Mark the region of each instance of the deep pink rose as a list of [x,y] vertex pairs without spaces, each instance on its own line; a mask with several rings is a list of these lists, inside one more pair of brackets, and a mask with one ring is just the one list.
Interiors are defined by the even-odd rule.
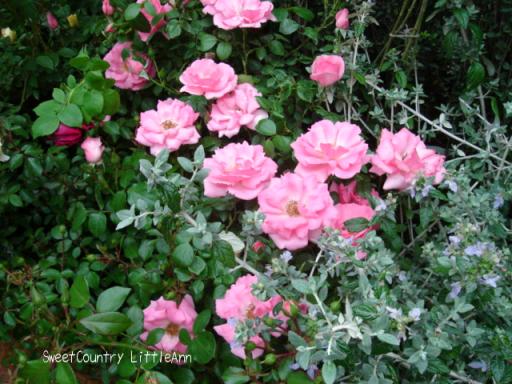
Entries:
[[[340,204],[344,204],[353,203],[360,205],[372,206],[368,200],[357,193],[357,183],[355,180],[346,185],[342,183],[337,184],[333,182],[330,186],[330,191],[338,194]],[[374,189],[372,189],[371,194],[379,199],[379,193]]]
[[180,91],[195,95],[203,95],[208,99],[219,98],[235,89],[237,82],[237,77],[233,69],[230,65],[223,63],[216,63],[210,59],[198,59],[191,64],[181,75],[179,79],[183,86]]
[[312,65],[310,78],[320,84],[321,86],[326,87],[331,85],[335,83],[342,78],[344,73],[345,67],[344,61],[342,57],[338,55],[321,55],[316,57]]
[[50,12],[47,12],[46,16],[47,20],[48,27],[52,30],[55,30],[59,25],[58,21],[54,15]]
[[166,148],[171,152],[179,149],[182,144],[195,144],[199,141],[200,136],[194,125],[199,115],[195,112],[191,106],[179,100],[170,98],[166,100],[158,100],[157,109],[140,113],[140,125],[137,130],[135,140],[141,144],[150,147],[150,153],[156,156],[162,149]]
[[275,17],[272,15],[273,5],[270,1],[250,0],[201,0],[204,7],[202,12],[212,15],[214,24],[221,29],[230,30],[236,28],[260,28],[262,24],[270,20],[275,21]]
[[174,301],[170,300],[166,300],[162,297],[154,301],[151,301],[150,305],[144,310],[144,331],[140,336],[143,341],[146,341],[149,331],[157,328],[161,328],[165,330],[165,334],[159,342],[152,347],[155,349],[168,352],[186,353],[188,347],[179,341],[179,333],[181,329],[186,329],[193,337],[193,325],[197,315],[192,297],[190,295],[186,295],[179,305]]
[[331,227],[340,231],[340,234],[345,238],[349,238],[356,240],[365,236],[370,230],[374,229],[374,227],[368,227],[358,232],[350,232],[345,225],[345,222],[352,219],[361,218],[367,219],[369,221],[372,219],[375,213],[371,206],[352,203],[348,203],[346,204],[336,204],[330,214],[327,226]]
[[311,126],[308,132],[302,135],[291,145],[294,151],[295,156],[299,163],[295,172],[306,177],[313,177],[320,181],[325,181],[329,175],[334,175],[343,179],[349,179],[359,173],[362,167],[368,160],[366,153],[368,146],[361,137],[361,131],[359,127],[353,124],[346,122],[340,122],[334,123],[328,120],[321,120]]
[[[152,23],[153,17],[144,7],[142,4],[141,12],[149,23],[151,27],[150,32],[138,32],[140,39],[145,42],[152,36],[162,28],[166,23],[165,16],[154,25]],[[152,4],[156,12],[156,15],[164,15],[172,10],[172,6],[167,3],[163,6],[159,0],[137,0],[137,3],[143,4],[148,1]]]
[[320,233],[326,222],[333,203],[326,184],[320,183],[311,177],[305,178],[293,173],[287,173],[279,178],[272,179],[269,186],[258,195],[259,211],[266,215],[262,227],[263,231],[269,235],[277,246],[281,249],[295,250],[306,246],[309,240],[316,239]]
[[268,113],[261,109],[255,96],[262,96],[255,87],[247,83],[243,83],[236,86],[235,90],[217,100],[213,106],[210,115],[210,119],[207,124],[207,128],[213,132],[218,132],[219,137],[225,136],[230,138],[239,133],[241,126],[246,126],[251,129],[254,129],[259,121],[268,117]]
[[52,136],[53,143],[57,146],[71,146],[79,143],[82,139],[83,131],[79,128],[73,128],[61,123],[57,129]]
[[336,28],[346,30],[349,28],[349,10],[346,8],[344,8],[337,12],[337,13],[335,17],[336,21]]
[[[142,89],[150,82],[140,74],[144,71],[150,77],[155,76],[155,70],[153,64],[144,53],[136,53],[132,51],[132,42],[125,42],[123,43],[116,43],[103,59],[111,65],[106,71],[104,75],[108,78],[115,80],[116,87],[123,89],[127,89],[135,91]],[[123,50],[128,53],[127,59],[123,59]]]
[[385,190],[394,189],[402,190],[407,188],[412,185],[417,178],[421,175],[434,178],[434,184],[438,184],[442,181],[445,171],[444,166],[444,156],[437,154],[433,149],[428,149],[419,136],[415,135],[406,128],[402,128],[398,133],[394,134],[386,129],[382,131],[379,144],[375,155],[371,157],[372,168],[369,171],[381,175],[387,174],[385,183],[383,187]]
[[110,0],[103,0],[102,3],[102,11],[105,15],[110,16],[115,12],[115,8],[110,4]]
[[93,164],[99,163],[101,161],[103,152],[104,151],[104,147],[99,137],[88,137],[82,142],[81,147],[84,151],[86,160],[90,163]]

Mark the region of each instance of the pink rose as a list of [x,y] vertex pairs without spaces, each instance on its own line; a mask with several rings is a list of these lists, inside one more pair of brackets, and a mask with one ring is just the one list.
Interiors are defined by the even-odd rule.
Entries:
[[[108,78],[115,80],[116,87],[123,89],[129,89],[135,91],[142,89],[150,82],[140,74],[144,71],[150,77],[155,76],[155,71],[153,64],[145,54],[141,53],[136,53],[132,51],[132,42],[125,42],[123,43],[116,43],[103,59],[111,65],[106,71],[104,75]],[[128,57],[123,60],[123,51],[128,52]],[[144,64],[140,61],[135,59],[135,57],[142,60]]]
[[191,335],[193,331],[193,325],[197,315],[192,297],[190,295],[186,295],[178,306],[175,301],[170,300],[166,300],[162,297],[154,301],[151,301],[150,305],[143,311],[144,315],[144,331],[140,336],[143,341],[146,341],[149,331],[159,328],[165,329],[165,333],[160,341],[152,347],[156,349],[167,352],[186,353],[188,347],[179,341],[179,333],[181,329],[186,329]]
[[81,147],[84,151],[86,160],[92,164],[100,163],[104,149],[104,147],[99,137],[96,138],[92,137],[88,137],[82,142]]
[[141,12],[149,23],[151,27],[150,32],[138,32],[139,37],[142,41],[147,42],[149,38],[161,29],[166,23],[165,14],[172,10],[172,6],[167,3],[163,6],[159,0],[137,0],[137,3],[143,4],[148,1],[152,4],[155,9],[157,15],[164,15],[164,17],[158,21],[154,26],[152,22],[153,17],[142,5]]
[[230,138],[237,134],[242,126],[246,126],[251,129],[254,129],[259,121],[268,117],[268,113],[261,109],[255,96],[262,96],[255,87],[247,83],[237,85],[233,91],[220,98],[213,106],[210,115],[210,119],[207,124],[207,128],[213,132],[218,132],[219,137],[225,136]]
[[362,238],[371,230],[375,227],[369,227],[357,232],[352,232],[347,229],[345,225],[346,221],[357,218],[363,218],[369,221],[372,219],[375,213],[373,209],[368,205],[363,205],[352,203],[346,204],[336,204],[330,213],[330,215],[327,226],[331,227],[340,231],[341,236],[355,240]]
[[[357,183],[355,180],[346,185],[342,183],[337,184],[333,182],[330,187],[330,191],[338,194],[340,204],[344,204],[353,203],[361,205],[371,206],[369,201],[357,193]],[[378,198],[379,196],[378,192],[374,189],[372,189],[371,194]]]
[[315,81],[324,87],[330,86],[335,83],[342,78],[344,73],[345,67],[344,61],[342,57],[337,55],[321,55],[316,57],[312,65],[310,79]]
[[115,8],[110,4],[110,0],[103,0],[102,5],[102,11],[106,16],[110,16],[115,12]]
[[202,12],[212,15],[214,24],[221,29],[230,30],[236,28],[260,28],[262,24],[269,20],[276,21],[275,17],[272,15],[273,5],[270,1],[250,0],[201,0],[204,7]]
[[170,151],[176,151],[184,144],[196,144],[199,140],[200,136],[194,125],[199,115],[195,112],[191,106],[179,100],[170,99],[158,101],[157,110],[149,110],[140,114],[140,125],[137,130],[135,140],[141,144],[150,147],[150,153],[156,156],[162,149],[166,148]]
[[179,79],[184,86],[179,91],[195,95],[203,95],[208,99],[219,98],[235,89],[237,82],[237,77],[233,69],[230,65],[223,63],[216,63],[210,59],[198,59],[191,64],[181,75]]
[[47,20],[48,27],[52,30],[55,30],[59,25],[58,21],[54,15],[50,12],[47,12],[46,16]]
[[360,172],[361,168],[368,160],[366,154],[368,147],[360,135],[361,131],[359,127],[347,122],[340,122],[334,123],[328,120],[321,120],[311,126],[308,132],[302,135],[291,145],[294,151],[295,156],[299,163],[295,172],[306,177],[313,177],[320,181],[325,181],[329,175],[335,175],[340,178],[345,179],[351,178]]
[[259,211],[265,214],[265,219],[262,227],[263,231],[269,235],[277,246],[281,249],[295,250],[306,246],[309,240],[317,238],[326,222],[333,203],[326,184],[317,182],[314,178],[304,178],[299,175],[291,173],[287,173],[279,178],[272,179],[269,186],[258,195]]
[[337,12],[335,17],[336,21],[336,28],[346,30],[349,28],[349,10],[346,8],[344,8]]
[[211,197],[219,197],[224,196],[229,193],[238,198],[244,200],[250,200],[256,198],[258,195],[268,184],[277,171],[277,163],[265,156],[262,145],[251,145],[246,142],[241,143],[231,143],[222,148],[216,150],[213,157],[205,159],[204,164],[204,168],[209,169],[209,173],[204,182],[204,191],[206,196]]
[[371,157],[372,168],[369,171],[379,175],[387,175],[385,183],[383,187],[385,190],[394,189],[402,190],[407,188],[412,185],[417,178],[421,175],[425,177],[434,177],[434,183],[437,184],[441,182],[444,176],[445,170],[443,166],[444,162],[444,156],[438,155],[434,150],[428,149],[422,140],[407,129],[403,127],[398,133],[394,134],[386,129],[382,131],[379,144],[375,155]]
[[52,136],[53,143],[57,146],[71,146],[79,143],[82,139],[83,131],[79,128],[73,128],[61,123],[57,129]]

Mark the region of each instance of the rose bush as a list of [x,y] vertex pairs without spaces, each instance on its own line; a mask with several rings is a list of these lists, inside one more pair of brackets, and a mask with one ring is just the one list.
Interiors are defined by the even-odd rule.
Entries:
[[[510,53],[509,2],[436,1],[406,2],[341,1],[177,0],[7,1],[0,5],[1,35],[0,169],[1,257],[0,382],[69,384],[78,382],[155,383],[456,383],[512,383],[510,184],[512,171]],[[47,357],[80,351],[93,358],[106,353],[124,354],[122,359],[93,364],[70,360],[48,361]],[[189,360],[131,359],[147,352],[191,355]]]

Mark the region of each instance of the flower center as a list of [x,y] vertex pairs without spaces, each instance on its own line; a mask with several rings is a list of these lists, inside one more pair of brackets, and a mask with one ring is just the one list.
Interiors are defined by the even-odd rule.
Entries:
[[170,322],[166,328],[166,333],[172,336],[177,336],[180,330],[180,326],[176,324]]
[[300,213],[298,207],[298,202],[293,200],[290,200],[287,204],[285,209],[287,214],[292,217],[300,216]]
[[164,128],[166,130],[176,128],[177,124],[170,120],[166,120],[161,123],[162,128]]
[[256,317],[254,313],[255,307],[255,305],[251,303],[252,304],[249,304],[246,310],[246,317],[249,319],[254,319]]

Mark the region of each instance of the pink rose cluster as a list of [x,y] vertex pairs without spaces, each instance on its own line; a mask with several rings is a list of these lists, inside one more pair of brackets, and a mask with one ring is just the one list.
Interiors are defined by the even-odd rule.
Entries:
[[179,334],[182,329],[187,330],[193,337],[193,325],[197,315],[192,297],[190,295],[186,295],[179,304],[171,300],[167,300],[162,297],[149,303],[151,304],[143,311],[144,317],[144,331],[140,336],[143,341],[146,341],[149,333],[152,329],[161,328],[166,332],[158,343],[152,346],[152,348],[166,352],[186,353],[188,347],[179,341]]
[[203,12],[213,16],[213,23],[218,27],[225,30],[231,30],[237,28],[260,28],[262,24],[270,20],[274,21],[276,20],[272,13],[273,5],[271,1],[249,0],[201,0],[203,6]]
[[[221,318],[228,321],[223,324],[215,326],[214,330],[230,344],[232,353],[241,358],[245,359],[246,355],[244,346],[235,340],[236,323],[248,320],[262,319],[267,317],[281,320],[280,328],[286,329],[288,317],[281,311],[277,316],[273,314],[273,308],[284,300],[278,295],[274,296],[268,300],[262,301],[253,295],[252,288],[257,282],[257,277],[252,275],[246,275],[238,278],[236,282],[226,291],[224,298],[216,300],[216,313]],[[262,355],[265,347],[265,342],[259,334],[251,337],[249,341],[255,344],[256,348],[252,352],[252,357],[256,358]],[[275,336],[280,336],[280,330],[272,333]]]

